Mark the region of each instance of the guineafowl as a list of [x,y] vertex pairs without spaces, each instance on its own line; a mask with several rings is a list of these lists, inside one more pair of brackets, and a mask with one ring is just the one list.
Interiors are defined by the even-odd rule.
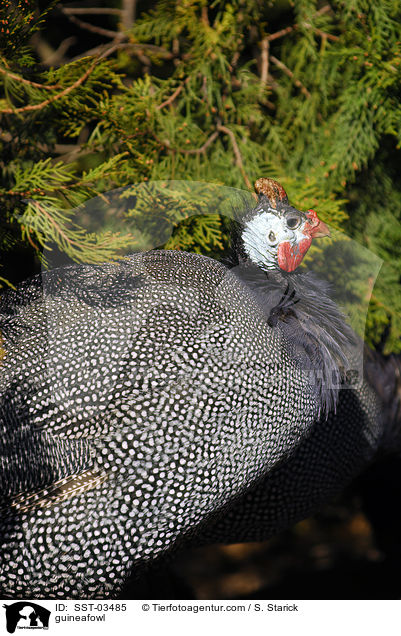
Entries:
[[54,270],[25,282],[2,297],[0,307],[2,347],[0,390],[1,571],[0,589],[3,596],[38,598],[112,598],[119,595],[130,575],[142,572],[159,557],[182,544],[249,539],[273,533],[303,516],[372,458],[384,434],[380,397],[366,382],[339,392],[355,337],[322,282],[310,272],[297,270],[313,239],[328,235],[328,229],[312,209],[303,213],[290,205],[283,187],[269,178],[256,182],[257,205],[243,210],[233,229],[234,257],[228,265],[200,255],[174,251],[151,251],[102,265],[77,265]]

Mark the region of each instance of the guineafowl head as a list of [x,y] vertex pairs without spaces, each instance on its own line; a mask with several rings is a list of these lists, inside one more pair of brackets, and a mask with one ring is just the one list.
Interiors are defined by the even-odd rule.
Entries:
[[259,178],[255,184],[255,189],[258,196],[258,202],[256,206],[245,214],[240,221],[242,226],[241,230],[237,234],[237,249],[241,257],[249,260],[263,270],[282,270],[288,272],[294,271],[300,264],[311,244],[313,238],[326,236],[330,234],[328,227],[318,217],[314,209],[303,212],[289,205],[287,194],[281,185],[272,179],[266,178]]

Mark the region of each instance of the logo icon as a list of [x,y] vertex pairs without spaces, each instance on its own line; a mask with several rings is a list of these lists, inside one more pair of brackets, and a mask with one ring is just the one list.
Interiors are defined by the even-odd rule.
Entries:
[[6,611],[6,627],[8,632],[12,634],[14,633],[16,629],[48,629],[49,621],[51,612],[47,609],[35,603],[25,601],[21,601],[7,605],[3,605]]

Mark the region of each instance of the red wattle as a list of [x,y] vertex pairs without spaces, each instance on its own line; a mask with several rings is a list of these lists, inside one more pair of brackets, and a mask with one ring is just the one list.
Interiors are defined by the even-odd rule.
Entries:
[[294,271],[300,264],[311,244],[312,240],[311,238],[306,238],[301,240],[298,244],[292,246],[290,242],[286,241],[280,244],[278,248],[278,263],[280,268],[285,271],[290,272]]

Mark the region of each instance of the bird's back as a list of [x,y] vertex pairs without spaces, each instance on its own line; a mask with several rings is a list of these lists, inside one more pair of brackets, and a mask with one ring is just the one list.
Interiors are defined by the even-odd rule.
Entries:
[[297,447],[314,423],[319,407],[314,388],[308,385],[280,330],[270,327],[253,294],[228,268],[208,258],[187,253],[155,251],[101,266],[77,266],[44,274],[42,284],[36,279],[5,295],[0,305],[3,346],[1,392],[2,570],[0,575],[1,593],[46,596],[105,596],[117,593],[132,569],[164,552],[263,476]]

